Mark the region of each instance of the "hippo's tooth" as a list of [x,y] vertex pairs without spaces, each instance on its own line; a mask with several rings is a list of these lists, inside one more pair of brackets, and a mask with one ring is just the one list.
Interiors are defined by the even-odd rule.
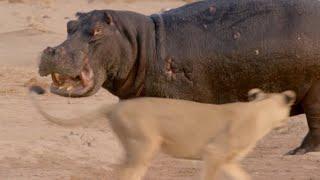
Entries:
[[67,91],[71,91],[74,87],[72,85],[68,87],[67,90]]
[[59,85],[63,84],[63,81],[61,79],[61,75],[57,73],[53,73],[51,74],[53,82],[57,85]]
[[85,72],[82,71],[80,74],[80,78],[83,86],[87,86],[88,84],[87,80],[88,82]]
[[52,80],[54,85],[58,86],[59,82],[58,84],[58,80],[57,80],[55,75],[54,74],[53,72],[51,75]]
[[60,82],[60,75],[58,73],[54,73],[54,75],[57,81]]

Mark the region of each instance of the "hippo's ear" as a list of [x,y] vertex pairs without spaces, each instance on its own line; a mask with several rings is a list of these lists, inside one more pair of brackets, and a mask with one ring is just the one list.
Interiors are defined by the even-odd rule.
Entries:
[[81,18],[85,17],[87,14],[88,13],[81,12],[77,12],[75,15],[76,17]]
[[293,105],[296,99],[296,93],[293,91],[290,90],[282,92],[283,96],[284,94],[285,99],[285,103],[289,105]]
[[248,95],[248,100],[251,101],[257,101],[262,99],[265,98],[266,94],[260,89],[256,88],[249,90]]
[[107,12],[104,13],[106,23],[110,25],[113,25],[114,24],[113,17]]

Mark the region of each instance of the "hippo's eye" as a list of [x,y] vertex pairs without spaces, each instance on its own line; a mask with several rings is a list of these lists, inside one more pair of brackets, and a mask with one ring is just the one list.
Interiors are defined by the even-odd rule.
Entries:
[[94,30],[92,34],[93,36],[97,36],[101,35],[103,31],[102,32],[102,28],[98,28],[94,29]]
[[102,38],[103,38],[103,29],[101,28],[96,28],[92,30],[89,34],[90,36],[89,43],[93,43]]

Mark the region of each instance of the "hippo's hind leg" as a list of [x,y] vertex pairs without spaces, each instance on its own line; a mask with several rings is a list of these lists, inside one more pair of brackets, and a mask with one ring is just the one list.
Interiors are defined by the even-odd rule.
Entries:
[[308,152],[320,151],[320,81],[317,81],[310,89],[307,94],[305,98],[302,101],[302,105],[303,109],[306,114],[308,124],[309,128],[309,131],[305,138],[300,146],[294,150],[291,151],[287,154],[293,155],[300,154],[304,154]]

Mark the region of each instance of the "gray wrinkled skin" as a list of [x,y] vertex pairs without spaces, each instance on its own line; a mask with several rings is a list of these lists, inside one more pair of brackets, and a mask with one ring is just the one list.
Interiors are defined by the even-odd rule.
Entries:
[[[162,97],[191,100],[201,102],[218,104],[246,100],[246,92],[252,88],[260,88],[268,92],[278,92],[290,89],[297,93],[297,100],[292,110],[292,115],[306,113],[310,130],[300,147],[289,154],[301,154],[311,151],[320,151],[320,41],[320,0],[207,0],[194,3],[159,14],[148,16],[126,11],[101,10],[80,14],[78,20],[68,23],[68,39],[59,46],[44,51],[39,70],[41,75],[48,75],[57,72],[61,77],[55,87],[62,88],[52,88],[52,92],[65,96],[80,97],[92,95],[102,86],[121,99],[125,99],[143,96]],[[70,84],[77,87],[67,89]]]

